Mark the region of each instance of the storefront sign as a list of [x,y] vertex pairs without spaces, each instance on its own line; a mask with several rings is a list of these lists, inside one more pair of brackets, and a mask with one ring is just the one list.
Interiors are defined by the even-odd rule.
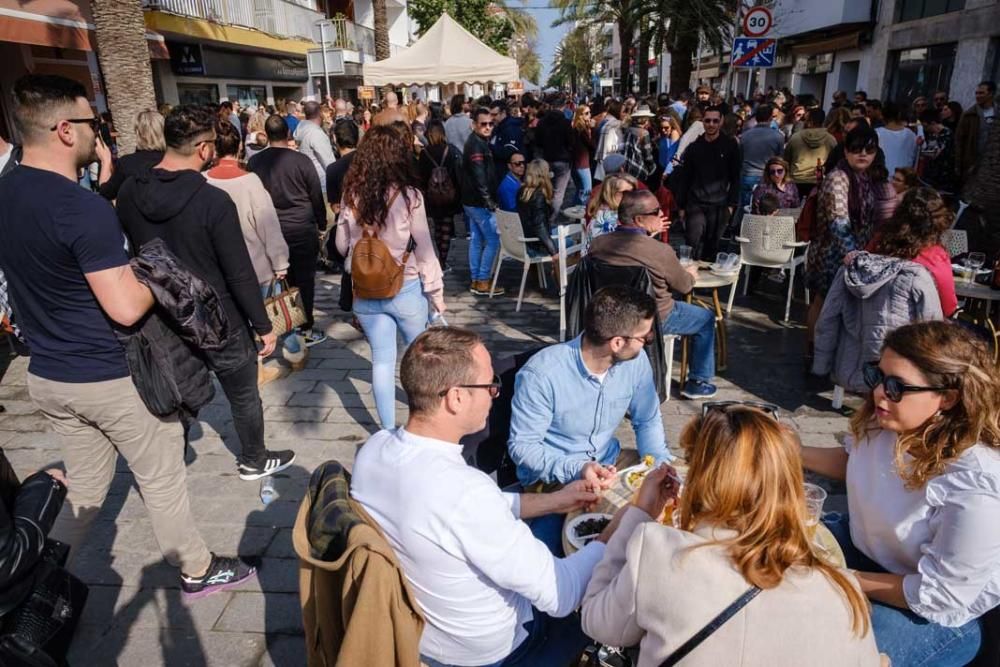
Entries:
[[171,66],[174,73],[180,75],[206,75],[203,55],[201,45],[184,43],[168,42],[168,49],[170,54]]
[[375,99],[375,88],[371,86],[359,86],[358,91],[359,99],[366,101],[371,101]]
[[793,72],[801,75],[830,73],[833,69],[834,53],[822,53],[813,55],[800,55],[796,57]]
[[228,51],[206,46],[203,48],[206,74],[231,78],[304,82],[308,80],[309,74],[305,58],[275,56]]
[[524,93],[524,88],[523,83],[519,81],[508,83],[507,88],[507,93],[514,95],[520,95]]

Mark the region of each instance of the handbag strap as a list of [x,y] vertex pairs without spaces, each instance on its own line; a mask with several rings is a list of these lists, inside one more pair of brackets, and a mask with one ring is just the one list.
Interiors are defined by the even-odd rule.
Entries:
[[672,667],[683,659],[729,620],[761,592],[760,588],[753,586],[745,592],[699,631],[674,651],[661,663],[660,667]]

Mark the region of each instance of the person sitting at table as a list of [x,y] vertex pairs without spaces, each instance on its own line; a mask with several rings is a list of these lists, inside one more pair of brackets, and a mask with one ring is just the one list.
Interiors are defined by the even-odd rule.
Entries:
[[583,333],[575,339],[539,350],[516,375],[508,448],[520,482],[526,487],[538,484],[563,484],[582,479],[595,486],[609,487],[614,479],[616,462],[622,447],[614,434],[627,411],[630,415],[640,458],[650,454],[657,462],[672,458],[667,450],[661,413],[650,364],[642,346],[656,335],[653,326],[656,304],[652,297],[626,286],[610,286],[596,292],[586,308]]
[[676,489],[661,484],[656,495],[644,482],[636,502],[623,514],[623,522],[640,518],[631,535],[621,529],[612,537],[588,587],[582,606],[583,631],[598,641],[617,646],[639,645],[639,667],[659,666],[693,636],[748,591],[758,594],[712,633],[681,664],[694,667],[733,664],[735,655],[746,665],[853,665],[873,667],[881,663],[870,626],[867,602],[853,577],[817,556],[806,523],[806,508],[801,463],[795,433],[778,423],[774,406],[753,407],[735,402],[704,403],[702,415],[692,419],[682,431],[680,442],[690,467],[670,526],[656,521]]
[[615,230],[618,224],[617,210],[623,195],[637,189],[638,180],[629,175],[615,175],[607,177],[600,185],[598,196],[592,199],[586,213],[585,240],[588,249],[594,239]]
[[690,335],[692,354],[688,378],[681,390],[681,395],[690,399],[712,398],[718,391],[711,381],[715,374],[715,315],[711,310],[673,299],[672,292],[686,294],[691,292],[697,279],[697,264],[683,267],[671,245],[657,241],[653,236],[665,231],[670,223],[663,217],[656,198],[649,191],[635,191],[624,194],[618,209],[618,226],[615,232],[599,237],[592,243],[590,253],[595,259],[615,266],[645,266],[653,285],[663,334]]
[[761,212],[761,201],[764,196],[771,195],[778,199],[779,208],[795,209],[801,205],[800,195],[795,183],[792,179],[788,163],[780,157],[772,157],[766,163],[762,181],[753,191],[751,199],[751,211],[755,214],[767,214]]
[[400,374],[410,410],[407,426],[375,433],[359,450],[353,467],[350,494],[376,522],[395,552],[425,620],[420,646],[421,660],[430,667],[461,665],[566,665],[583,651],[589,640],[581,633],[577,610],[593,569],[620,521],[616,517],[593,542],[567,558],[555,559],[543,543],[534,537],[524,520],[544,514],[571,512],[599,499],[587,482],[577,481],[549,494],[503,493],[487,475],[463,461],[460,438],[483,428],[500,387],[489,353],[476,333],[456,327],[436,327],[423,332],[412,342],[403,357]]
[[976,656],[983,639],[980,617],[1000,603],[1000,443],[1000,381],[987,346],[958,324],[934,320],[902,326],[886,336],[879,360],[865,367],[865,380],[871,391],[851,421],[851,431],[842,448],[802,447],[803,466],[828,477],[846,481],[848,514],[823,519],[843,549],[846,560],[872,604],[872,626],[879,649],[890,657],[893,667],[965,665]]

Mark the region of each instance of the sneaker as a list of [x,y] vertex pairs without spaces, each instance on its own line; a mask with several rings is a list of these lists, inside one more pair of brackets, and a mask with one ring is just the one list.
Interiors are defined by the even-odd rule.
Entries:
[[289,450],[282,450],[280,451],[266,451],[264,460],[260,465],[256,465],[244,463],[238,463],[238,469],[240,480],[251,481],[256,480],[276,473],[290,466],[295,461],[295,453]]
[[212,560],[207,571],[203,576],[196,578],[181,574],[181,584],[183,599],[188,600],[199,599],[215,593],[233,588],[256,576],[257,571],[255,567],[245,563],[237,557],[221,557],[212,553]]
[[300,335],[301,335],[307,348],[311,347],[327,340],[328,336],[324,333],[313,330],[302,331]]
[[692,380],[686,382],[681,393],[682,396],[689,399],[706,399],[714,397],[717,393],[717,389],[715,385],[701,380]]
[[[491,280],[482,280],[480,281],[474,281],[470,290],[474,294],[481,296],[491,296]],[[496,287],[492,292],[492,296],[502,296],[505,292],[504,288],[500,287]]]

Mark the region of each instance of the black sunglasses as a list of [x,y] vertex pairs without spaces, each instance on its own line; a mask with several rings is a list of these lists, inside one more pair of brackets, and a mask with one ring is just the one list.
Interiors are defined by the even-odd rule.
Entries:
[[888,376],[882,371],[877,362],[866,362],[863,367],[863,376],[866,386],[873,391],[878,385],[882,385],[887,398],[894,403],[899,403],[905,394],[910,392],[943,391],[951,388],[944,386],[922,386],[907,384],[901,378],[894,376]]
[[710,411],[716,411],[727,412],[730,407],[737,406],[742,406],[754,408],[767,413],[777,421],[778,417],[779,407],[772,403],[754,401],[732,400],[726,401],[710,401],[702,404],[702,417],[706,416]]
[[[452,388],[487,389],[492,399],[496,399],[499,395],[502,388],[502,382],[500,377],[494,374],[492,383],[486,384],[464,384],[456,385]],[[439,396],[443,397],[447,394],[450,388],[439,392]]]
[[783,168],[774,168],[776,169],[771,169],[769,170],[769,174],[774,175],[780,175],[785,173],[785,169]]
[[492,122],[480,122],[477,124],[481,127],[492,127],[496,124]]
[[869,145],[870,146],[858,147],[846,147],[845,149],[847,153],[857,154],[864,153],[868,155],[874,155],[878,152],[878,147]]
[[523,160],[519,161],[511,161],[510,164],[512,166],[516,166],[514,167],[526,165],[524,164],[527,163]]
[[[96,134],[99,130],[101,120],[96,117],[87,118],[65,119],[65,122],[73,124],[89,124],[92,130]],[[58,127],[58,123],[50,128],[50,131],[55,131]]]

